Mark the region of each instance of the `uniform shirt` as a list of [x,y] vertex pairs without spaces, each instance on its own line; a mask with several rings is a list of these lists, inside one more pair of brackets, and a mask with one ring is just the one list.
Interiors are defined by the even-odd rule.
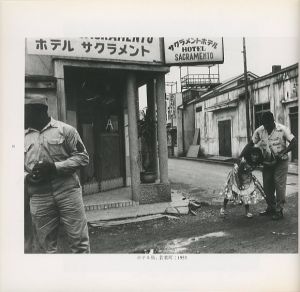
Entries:
[[[286,141],[290,142],[294,137],[290,130],[285,126],[275,122],[275,127],[270,135],[269,135],[267,131],[263,125],[256,129],[253,135],[252,139],[253,143],[258,145],[262,151],[264,159],[267,161],[272,161],[277,156],[279,152],[286,149]],[[286,154],[281,158],[284,160],[288,159],[288,155]]]
[[76,129],[69,125],[51,118],[50,122],[40,131],[30,128],[25,131],[24,155],[25,161],[25,175],[32,172],[34,166],[38,161],[42,161],[54,162],[57,174],[47,182],[37,185],[29,185],[29,192],[38,193],[44,193],[56,191],[60,191],[62,192],[75,187],[80,187],[80,183],[76,171],[79,168],[87,165],[89,161],[89,157],[85,147]]

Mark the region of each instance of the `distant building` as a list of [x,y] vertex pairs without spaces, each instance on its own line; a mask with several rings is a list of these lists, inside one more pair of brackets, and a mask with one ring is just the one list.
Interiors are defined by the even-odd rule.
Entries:
[[177,106],[182,104],[182,93],[178,92],[177,93],[173,93],[166,96],[167,119],[167,135],[168,155],[169,157],[176,156],[178,156],[178,142],[177,144],[178,139],[177,135],[178,123],[178,117]]
[[195,122],[195,104],[197,100],[206,93],[219,85],[220,85],[219,72],[219,66],[217,66],[217,72],[213,73],[211,71],[211,66],[207,66],[208,74],[188,74],[181,79],[182,103],[177,105],[177,125],[178,123],[177,132],[177,155],[180,156],[190,155],[191,146],[193,146],[198,143],[197,132]]
[[[199,132],[199,137],[198,141],[199,149],[198,156],[215,156],[238,157],[247,142],[246,119],[245,87],[244,82],[244,75],[242,74],[223,83],[216,87],[212,90],[200,96],[195,102],[195,133]],[[294,135],[298,138],[298,63],[281,70],[281,66],[273,66],[271,73],[260,77],[248,71],[249,88],[250,118],[251,135],[261,123],[261,117],[264,112],[269,110],[273,112],[276,121],[289,127]],[[290,155],[290,160],[297,161],[298,157],[298,153],[296,149]]]
[[[215,155],[233,157],[237,157],[247,141],[246,120],[245,90],[244,81],[244,74],[241,74],[224,82],[210,91],[202,95],[195,103],[195,126],[199,131],[199,135],[200,155]],[[258,76],[249,71],[247,77],[249,81],[253,80],[258,77]]]

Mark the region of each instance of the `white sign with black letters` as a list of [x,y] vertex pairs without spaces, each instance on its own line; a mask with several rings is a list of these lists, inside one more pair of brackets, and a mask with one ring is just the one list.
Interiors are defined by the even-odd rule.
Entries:
[[130,61],[144,63],[162,63],[162,59],[160,47],[160,42],[159,38],[147,37],[84,37],[80,38],[32,38],[26,39],[27,54],[60,56],[67,57],[75,57],[107,60],[124,61]]
[[207,38],[197,37],[191,38],[164,38],[165,64],[168,65],[184,65],[193,64],[197,65],[206,64],[219,64],[224,62],[223,38]]

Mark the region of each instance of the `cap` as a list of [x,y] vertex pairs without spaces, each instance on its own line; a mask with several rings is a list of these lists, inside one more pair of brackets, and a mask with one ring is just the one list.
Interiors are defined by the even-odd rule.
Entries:
[[47,97],[45,95],[39,94],[25,94],[25,105],[32,104],[39,104],[44,105],[48,107]]

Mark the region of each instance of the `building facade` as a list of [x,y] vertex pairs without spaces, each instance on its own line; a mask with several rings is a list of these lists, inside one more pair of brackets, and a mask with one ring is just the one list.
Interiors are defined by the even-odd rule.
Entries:
[[204,94],[216,87],[220,84],[219,73],[219,66],[217,66],[217,72],[213,73],[211,71],[211,67],[214,67],[214,65],[209,65],[206,67],[202,67],[208,69],[208,73],[194,74],[188,74],[181,78],[182,103],[178,107],[178,125],[179,125],[177,130],[178,134],[178,156],[184,156],[195,157],[195,153],[198,152],[199,148],[196,144],[199,144],[199,129],[197,129],[195,121],[196,115],[196,109],[195,105],[196,101],[200,99]]
[[182,93],[178,92],[167,95],[166,96],[167,120],[167,128],[168,150],[168,155],[169,157],[178,156],[178,150],[180,146],[180,142],[178,145],[178,122],[180,122],[179,117],[180,113],[178,113],[177,106],[181,104],[182,104]]
[[[170,201],[171,197],[170,185],[168,181],[166,119],[165,100],[165,75],[170,69],[164,65],[161,49],[161,40],[150,38],[112,38],[108,41],[103,38],[96,42],[85,40],[74,42],[74,47],[85,44],[82,48],[87,52],[93,48],[108,50],[106,59],[88,55],[88,57],[59,55],[54,52],[46,54],[42,51],[32,53],[33,49],[29,50],[30,43],[26,43],[25,68],[25,93],[41,93],[47,96],[49,105],[49,114],[54,118],[74,126],[80,134],[90,156],[90,164],[81,171],[80,176],[84,194],[100,193],[115,188],[131,187],[132,200],[142,204],[163,201]],[[138,104],[138,88],[147,84],[147,106],[157,124],[157,134],[152,146],[155,159],[155,170],[157,178],[155,184],[142,184],[140,180],[141,165],[139,152],[138,129],[137,125],[139,117]],[[44,40],[42,49],[46,50],[46,44],[53,49],[58,47],[58,40]],[[157,61],[152,61],[152,56],[143,61],[142,57],[150,52],[156,41],[153,56]],[[125,55],[125,47],[128,58],[118,59],[121,53]],[[143,54],[137,61],[132,58],[139,53]],[[118,55],[113,59],[109,59],[112,53]],[[74,52],[74,48],[70,48],[70,54]]]
[[[199,141],[200,149],[199,155],[212,156],[238,157],[243,148],[247,143],[246,110],[244,74],[223,83],[200,97],[195,104],[195,128],[200,130],[200,137]],[[269,111],[273,112],[276,121],[289,127],[294,135],[298,138],[298,64],[293,65],[283,69],[279,66],[273,66],[271,73],[260,77],[248,71],[248,81],[250,117],[250,134],[252,134],[257,127],[261,125],[261,117],[264,111]],[[298,157],[297,149],[290,154],[290,160],[297,161]]]

